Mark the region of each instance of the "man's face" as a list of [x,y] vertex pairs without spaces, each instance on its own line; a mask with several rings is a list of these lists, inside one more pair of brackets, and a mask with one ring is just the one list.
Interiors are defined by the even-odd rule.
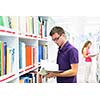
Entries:
[[63,42],[62,35],[60,35],[57,33],[56,33],[52,35],[52,40],[59,46],[61,46]]

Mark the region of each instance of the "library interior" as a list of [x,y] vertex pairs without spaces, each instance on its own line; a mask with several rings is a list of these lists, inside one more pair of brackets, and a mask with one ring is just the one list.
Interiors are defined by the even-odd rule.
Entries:
[[[100,17],[75,16],[22,16],[0,16],[0,83],[65,83],[69,82],[70,84],[72,79],[73,79],[72,83],[100,83]],[[65,50],[66,49],[60,46],[66,36],[67,43],[66,41],[66,46],[64,45],[67,49],[67,44],[73,46],[73,49],[68,51],[74,54],[67,53],[63,53],[64,55],[59,54],[61,48]],[[55,31],[54,34],[49,34],[54,32],[50,32],[54,27],[59,28],[58,30],[53,30]],[[65,34],[61,33],[61,29],[64,29]],[[88,41],[89,42],[87,45],[83,45]],[[63,61],[66,60],[66,62],[64,66]],[[67,68],[67,63],[68,65],[71,68]],[[74,75],[74,68],[76,72]],[[62,64],[60,64],[60,61],[62,61]],[[60,79],[65,80],[65,81],[60,81],[62,80]],[[69,57],[70,58],[65,58],[65,57]],[[70,80],[68,81],[66,82],[66,80]],[[83,48],[83,53],[82,51]],[[62,51],[65,52],[67,51]],[[78,50],[78,55],[77,53]],[[66,54],[71,54],[69,55]],[[56,58],[58,57],[59,59]]]

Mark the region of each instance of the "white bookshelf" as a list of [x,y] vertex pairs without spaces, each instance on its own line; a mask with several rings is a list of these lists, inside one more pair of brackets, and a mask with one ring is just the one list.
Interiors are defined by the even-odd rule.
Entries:
[[[14,65],[12,69],[12,72],[8,73],[10,74],[2,75],[0,77],[0,84],[1,82],[6,83],[19,83],[19,77],[25,74],[35,70],[36,71],[38,71],[38,63],[39,65],[38,58],[38,46],[39,44],[43,45],[47,45],[48,47],[48,35],[47,33],[47,37],[40,38],[38,34],[37,35],[38,30],[37,32],[38,28],[37,30],[38,27],[36,26],[39,24],[35,23],[38,22],[35,20],[39,17],[37,16],[33,17],[35,18],[34,24],[35,22],[34,28],[34,34],[26,32],[23,30],[19,32],[18,27],[19,27],[18,24],[18,18],[16,18],[16,22],[15,20],[17,28],[18,29],[15,29],[16,30],[18,31],[13,31],[15,30],[13,29],[9,29],[11,28],[1,27],[0,25],[0,41],[2,41],[7,42],[7,46],[11,48],[14,48],[15,49],[14,60]],[[36,52],[35,61],[34,65],[27,66],[27,68],[25,65],[25,68],[19,69],[19,42],[24,42],[26,46],[27,45],[28,45],[36,48]],[[25,17],[24,16],[24,21],[25,21]],[[25,26],[25,22],[23,23]],[[18,17],[19,16],[15,16],[17,17]],[[26,35],[27,33],[27,37]],[[22,17],[21,18],[22,20]],[[23,33],[24,32],[26,33]]]

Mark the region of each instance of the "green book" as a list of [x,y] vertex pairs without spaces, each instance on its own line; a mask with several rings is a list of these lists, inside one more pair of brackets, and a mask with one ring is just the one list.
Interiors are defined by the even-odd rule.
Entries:
[[7,16],[0,16],[0,26],[2,26],[9,27],[8,18]]
[[4,26],[3,16],[0,16],[0,26]]

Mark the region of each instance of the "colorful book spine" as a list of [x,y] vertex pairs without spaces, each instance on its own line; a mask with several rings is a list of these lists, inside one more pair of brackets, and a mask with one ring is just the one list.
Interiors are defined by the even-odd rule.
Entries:
[[42,45],[38,45],[38,62],[42,61],[40,60],[43,59],[43,46]]
[[36,63],[36,49],[37,48],[33,47],[33,65],[37,64]]
[[32,17],[32,34],[34,34],[34,17]]
[[6,73],[8,74],[12,72],[13,72],[14,65],[14,61],[15,55],[14,56],[15,52],[15,50],[16,49],[7,47],[7,62]]
[[4,26],[3,16],[0,16],[0,26]]
[[33,50],[32,46],[25,45],[27,46],[25,46],[26,50],[26,66],[34,65],[33,64]]
[[8,43],[4,42],[4,76],[6,74],[6,70],[7,62],[7,44]]
[[1,73],[2,69],[2,41],[0,41],[0,76],[2,75],[2,71]]
[[44,61],[46,59],[48,59],[48,46],[47,45],[43,45],[43,57]]
[[4,42],[2,40],[2,53],[1,60],[2,58],[1,65],[1,75],[4,75]]
[[27,67],[26,66],[26,56],[25,43],[23,42],[19,42],[19,69]]

